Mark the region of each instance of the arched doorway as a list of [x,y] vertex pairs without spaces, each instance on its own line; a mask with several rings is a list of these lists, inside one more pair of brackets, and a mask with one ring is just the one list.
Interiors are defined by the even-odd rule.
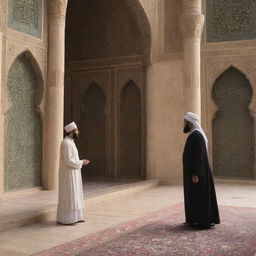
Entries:
[[11,102],[11,106],[5,118],[5,191],[21,190],[22,189],[41,186],[42,143],[42,129],[41,116],[38,110],[42,94],[42,77],[34,59],[28,51],[16,58],[9,71],[8,76],[7,86],[9,98]]
[[[69,1],[66,18],[66,55],[65,90],[65,124],[73,120],[77,122],[81,131],[81,136],[78,146],[81,158],[87,158],[91,160],[90,166],[83,168],[84,176],[98,179],[107,178],[145,178],[145,91],[146,81],[145,66],[149,59],[150,37],[149,24],[145,18],[146,16],[138,0],[129,1],[125,0],[75,0]],[[133,158],[140,159],[134,165],[130,164],[128,169],[135,168],[136,170],[127,171],[128,158],[122,153],[127,151],[126,145],[122,144],[127,140],[127,135],[124,131],[129,131],[129,134],[136,134],[131,129],[139,129],[136,143],[130,145],[131,155],[136,154]],[[138,127],[129,124],[129,129],[125,129],[125,122],[129,116],[127,107],[131,104],[136,107],[136,118]],[[133,85],[128,83],[123,92],[122,88],[127,81],[136,81]],[[128,103],[137,99],[137,103]]]
[[[86,169],[86,173],[88,177],[92,177],[97,176],[102,177],[106,176],[106,133],[106,115],[105,113],[106,97],[104,92],[98,84],[93,81],[82,93],[82,115],[80,118],[80,129],[81,135],[80,140],[78,144],[82,155],[87,157],[93,164],[88,166]],[[85,173],[82,174],[85,175]]]
[[252,89],[249,81],[244,74],[234,67],[231,67],[226,71],[217,79],[212,92],[212,96],[218,108],[218,109],[213,120],[213,166],[215,175],[223,177],[242,177],[246,178],[253,177],[253,152],[254,148],[253,141],[253,120],[250,113],[249,107],[252,97]]
[[136,85],[133,81],[129,81],[124,87],[121,94],[121,99],[120,118],[121,122],[120,133],[120,153],[121,157],[120,166],[120,173],[121,177],[141,177],[141,145],[142,141],[141,134],[142,129],[141,108],[141,98],[140,91]]

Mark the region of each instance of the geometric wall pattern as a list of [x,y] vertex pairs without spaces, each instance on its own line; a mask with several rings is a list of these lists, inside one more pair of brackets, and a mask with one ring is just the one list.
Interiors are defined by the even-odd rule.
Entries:
[[42,15],[43,11],[42,0],[9,0],[8,11],[8,27],[10,28],[21,32],[27,34],[34,36],[38,38],[41,38],[42,30]]
[[213,158],[214,174],[219,176],[230,177],[253,177],[253,154],[254,150],[253,119],[250,113],[249,107],[252,97],[252,89],[250,83],[243,73],[236,69],[231,67],[218,78],[215,84],[212,92],[212,96],[218,109],[213,120]]
[[36,75],[28,57],[23,54],[18,57],[12,65],[9,71],[7,84],[8,88],[8,92],[12,105],[5,119],[5,190],[7,191],[35,187],[41,185],[42,142],[42,131],[40,114],[36,111],[36,101],[39,90]]
[[256,38],[256,0],[206,0],[206,24],[207,42],[231,41],[240,40],[245,40],[252,39]]

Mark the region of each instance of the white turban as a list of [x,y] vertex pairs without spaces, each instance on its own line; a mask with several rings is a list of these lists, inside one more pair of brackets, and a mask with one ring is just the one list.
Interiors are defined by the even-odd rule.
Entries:
[[200,132],[204,138],[206,146],[207,149],[208,147],[208,140],[199,122],[199,117],[198,115],[191,112],[187,112],[186,116],[185,114],[185,119],[190,122],[194,125],[194,130],[193,128],[192,132],[196,130]]
[[70,123],[64,127],[65,131],[68,133],[76,129],[77,129],[77,124],[76,126],[75,122],[72,122]]

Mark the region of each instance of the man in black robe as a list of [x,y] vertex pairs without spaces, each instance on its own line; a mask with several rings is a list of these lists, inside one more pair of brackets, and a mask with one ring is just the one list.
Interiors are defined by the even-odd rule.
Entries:
[[200,125],[198,115],[189,112],[185,115],[184,128],[184,133],[189,133],[185,146],[183,156],[183,171],[184,193],[186,224],[189,224],[199,228],[209,228],[215,224],[219,224],[220,222],[219,214],[213,178],[208,160],[207,145],[207,139]]

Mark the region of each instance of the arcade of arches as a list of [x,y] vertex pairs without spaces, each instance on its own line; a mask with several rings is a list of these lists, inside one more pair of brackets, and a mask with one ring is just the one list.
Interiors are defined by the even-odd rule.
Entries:
[[[157,179],[164,183],[174,183],[182,180],[181,157],[185,138],[182,132],[183,114],[189,110],[201,115],[202,124],[209,139],[209,152],[214,175],[224,178],[256,179],[255,148],[256,100],[255,95],[256,76],[255,39],[256,29],[249,24],[239,26],[244,19],[236,26],[236,31],[231,29],[232,21],[224,21],[231,26],[222,26],[219,22],[218,11],[223,7],[220,1],[207,2],[186,0],[74,0],[20,1],[1,1],[0,14],[7,19],[1,19],[0,28],[1,103],[0,172],[0,194],[13,191],[39,187],[50,190],[56,190],[58,185],[58,170],[59,146],[63,136],[63,124],[74,120],[78,124],[81,134],[78,144],[80,156],[91,160],[91,164],[83,170],[84,178],[108,179]],[[240,4],[244,8],[249,12],[248,6]],[[227,5],[232,5],[231,1],[227,1]],[[252,20],[256,19],[252,13]]]

